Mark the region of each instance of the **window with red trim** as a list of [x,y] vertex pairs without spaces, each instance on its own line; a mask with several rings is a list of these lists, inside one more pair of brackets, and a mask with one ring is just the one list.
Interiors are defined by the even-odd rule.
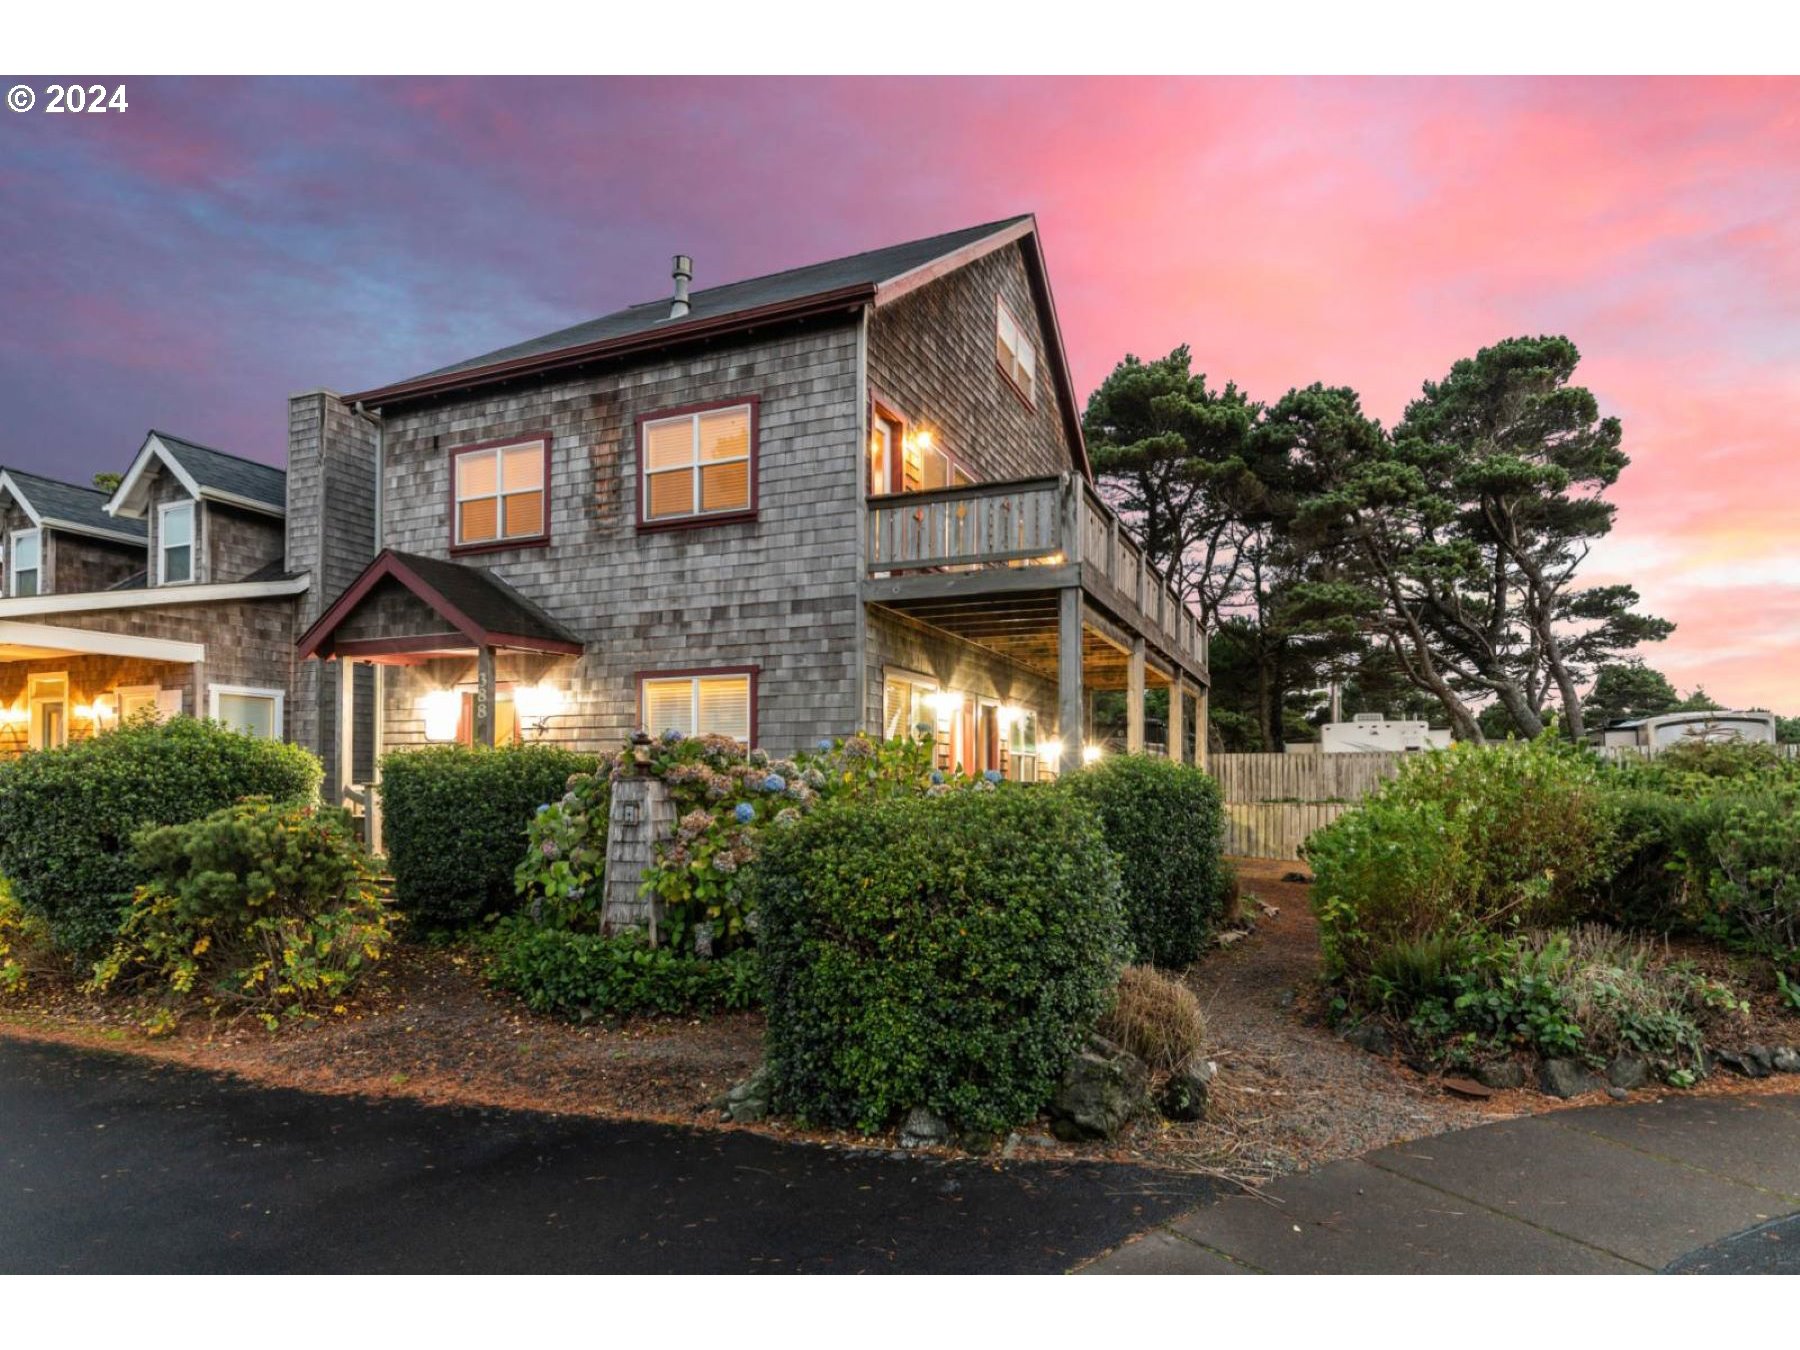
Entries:
[[754,507],[755,409],[749,402],[650,418],[640,424],[641,517],[646,524],[749,513]]
[[523,442],[465,448],[452,452],[453,506],[452,545],[459,548],[535,542],[547,538],[547,442],[537,439]]

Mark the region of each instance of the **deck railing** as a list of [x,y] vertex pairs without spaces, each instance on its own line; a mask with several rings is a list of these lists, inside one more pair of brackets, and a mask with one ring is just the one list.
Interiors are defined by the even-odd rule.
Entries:
[[1204,665],[1207,656],[1205,630],[1163,573],[1148,562],[1143,549],[1103,499],[1084,481],[1063,476],[964,485],[922,492],[875,496],[868,499],[867,564],[870,575],[984,568],[1077,565],[1091,570],[1126,599],[1187,658]]

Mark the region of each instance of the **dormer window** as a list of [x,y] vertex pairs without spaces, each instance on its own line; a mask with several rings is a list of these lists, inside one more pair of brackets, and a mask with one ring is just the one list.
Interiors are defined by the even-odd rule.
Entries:
[[194,503],[189,501],[163,503],[158,510],[158,585],[189,584],[194,578]]
[[37,529],[15,531],[11,536],[12,580],[11,594],[16,597],[31,597],[41,594],[41,532]]
[[1035,403],[1036,348],[1002,298],[997,303],[997,332],[996,357],[999,367],[1027,403]]

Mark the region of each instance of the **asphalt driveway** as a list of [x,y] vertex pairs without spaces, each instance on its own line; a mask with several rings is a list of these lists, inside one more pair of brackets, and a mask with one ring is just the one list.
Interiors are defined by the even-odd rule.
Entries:
[[1111,1166],[952,1162],[781,1143],[753,1134],[301,1094],[122,1057],[0,1038],[0,1272],[1060,1272],[1211,1197],[1204,1181]]

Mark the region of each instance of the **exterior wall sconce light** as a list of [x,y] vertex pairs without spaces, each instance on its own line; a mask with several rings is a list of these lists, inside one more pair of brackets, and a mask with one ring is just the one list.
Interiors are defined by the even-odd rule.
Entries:
[[923,701],[933,710],[940,724],[946,722],[962,709],[965,695],[957,691],[937,691],[925,696]]
[[1053,766],[1060,765],[1063,749],[1063,741],[1055,736],[1041,742],[1039,748],[1040,758]]
[[563,691],[553,686],[541,684],[516,689],[513,694],[513,701],[521,732],[541,736],[550,720],[566,712],[567,700]]
[[460,720],[461,700],[453,690],[434,690],[423,695],[418,701],[418,708],[424,723],[424,735],[427,740],[436,743],[454,742],[457,738]]
[[1084,763],[1094,763],[1101,759],[1104,753],[1102,745],[1096,743],[1088,743],[1083,746],[1082,758]]

